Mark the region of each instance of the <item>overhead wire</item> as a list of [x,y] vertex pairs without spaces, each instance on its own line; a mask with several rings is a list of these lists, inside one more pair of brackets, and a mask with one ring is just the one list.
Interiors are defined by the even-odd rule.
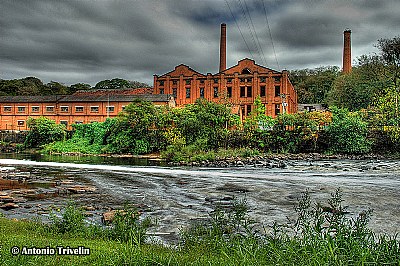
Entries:
[[273,39],[269,22],[267,13],[267,9],[265,5],[264,0],[260,0],[262,3],[264,11],[267,24],[268,31],[271,42],[272,47],[276,63],[279,71],[281,70],[281,68],[278,61],[277,57],[274,43]]
[[261,52],[262,58],[264,65],[267,65],[267,61],[262,47],[256,30],[252,19],[251,16],[248,6],[246,2],[246,0],[243,0],[244,3],[247,11],[247,13],[249,17],[252,27],[253,30],[256,38],[256,40]]
[[250,24],[246,14],[246,12],[241,1],[239,0],[237,0],[238,3],[240,7],[248,29],[251,37],[251,39],[259,57],[262,61],[262,57],[258,46],[256,40],[252,31],[250,27]]
[[242,38],[243,38],[245,44],[252,58],[254,58],[254,57],[253,53],[252,53],[250,48],[241,30],[237,21],[229,4],[228,0],[225,0],[226,4],[227,4],[228,8],[229,9],[233,19],[234,19],[236,25],[240,33]]

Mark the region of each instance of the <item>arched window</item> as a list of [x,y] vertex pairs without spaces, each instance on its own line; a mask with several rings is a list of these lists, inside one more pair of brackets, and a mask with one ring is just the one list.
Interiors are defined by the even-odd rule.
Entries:
[[251,71],[247,68],[245,68],[243,69],[241,74],[251,74]]

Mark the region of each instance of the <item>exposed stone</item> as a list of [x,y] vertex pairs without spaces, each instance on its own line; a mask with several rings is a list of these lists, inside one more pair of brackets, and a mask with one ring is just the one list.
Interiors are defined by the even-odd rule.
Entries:
[[10,203],[6,203],[2,205],[0,205],[0,208],[4,210],[9,210],[17,208],[19,208],[19,205],[15,204],[16,203],[8,202]]
[[69,187],[66,189],[70,192],[75,194],[90,193],[94,192],[97,189],[94,187],[84,186],[76,185],[75,186]]

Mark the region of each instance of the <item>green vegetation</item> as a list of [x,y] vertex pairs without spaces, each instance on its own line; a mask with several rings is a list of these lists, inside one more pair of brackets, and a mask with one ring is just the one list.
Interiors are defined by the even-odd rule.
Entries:
[[25,141],[24,146],[28,148],[32,148],[39,147],[44,144],[51,143],[55,141],[64,140],[66,132],[65,131],[65,126],[60,124],[56,124],[54,120],[49,119],[45,117],[40,117],[36,119],[29,118],[27,122],[28,127],[30,130],[27,136]]
[[92,88],[90,84],[82,83],[78,83],[67,86],[61,83],[54,81],[45,84],[39,79],[35,77],[26,77],[26,78],[10,80],[4,80],[0,79],[0,95],[8,95],[12,96],[21,95],[56,95],[71,94],[79,90],[102,89],[110,89],[133,88],[146,88],[151,87],[147,84],[136,81],[132,81],[116,78],[110,80],[106,80],[100,81]]
[[[304,193],[295,209],[296,214],[293,220],[284,225],[274,224],[266,229],[252,220],[245,200],[236,200],[231,208],[218,207],[210,213],[209,219],[194,224],[181,231],[179,244],[174,247],[167,247],[151,242],[136,241],[145,233],[148,226],[146,219],[140,220],[136,212],[121,212],[121,216],[109,228],[83,224],[83,211],[72,204],[68,205],[62,216],[48,225],[32,221],[16,221],[0,218],[0,226],[2,233],[0,237],[1,250],[0,261],[2,265],[143,265],[349,265],[400,265],[400,241],[394,237],[386,236],[377,237],[368,227],[371,211],[367,210],[353,217],[348,214],[347,208],[343,207],[341,193],[338,189],[325,204],[311,202],[309,193]],[[90,255],[12,255],[10,251],[13,246],[22,247],[54,248],[58,246],[81,247],[90,248]]]

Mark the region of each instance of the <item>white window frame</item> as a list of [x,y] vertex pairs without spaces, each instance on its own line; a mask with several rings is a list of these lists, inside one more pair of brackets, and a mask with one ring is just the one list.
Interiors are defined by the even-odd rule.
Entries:
[[[12,112],[12,106],[3,106],[3,111],[6,112]],[[4,110],[7,108],[7,109],[10,108],[10,110],[8,111]]]
[[[26,106],[17,106],[17,112],[20,113],[25,113],[26,111]],[[23,111],[18,110],[21,108],[23,108]]]
[[[31,106],[31,112],[36,113],[40,112],[40,106]],[[37,108],[39,110],[35,111],[33,110],[33,108]]]
[[[99,111],[99,106],[90,106],[90,112],[94,113],[98,113]],[[93,108],[97,108],[97,111],[93,111]]]
[[[65,112],[65,113],[69,112],[69,106],[60,106],[60,112]],[[67,108],[67,111],[64,111],[61,109],[66,108]]]
[[[114,113],[115,111],[115,106],[106,106],[106,112],[109,113]],[[111,110],[110,112],[110,108],[113,108],[112,112]]]
[[[17,127],[20,127],[25,126],[25,120],[17,120]],[[22,123],[20,126],[21,121]]]
[[[75,112],[79,112],[80,113],[84,112],[84,106],[75,106]],[[77,108],[82,108],[82,111],[78,111]]]
[[[54,106],[46,106],[46,112],[54,112]],[[52,108],[52,111],[49,111],[48,108]]]

